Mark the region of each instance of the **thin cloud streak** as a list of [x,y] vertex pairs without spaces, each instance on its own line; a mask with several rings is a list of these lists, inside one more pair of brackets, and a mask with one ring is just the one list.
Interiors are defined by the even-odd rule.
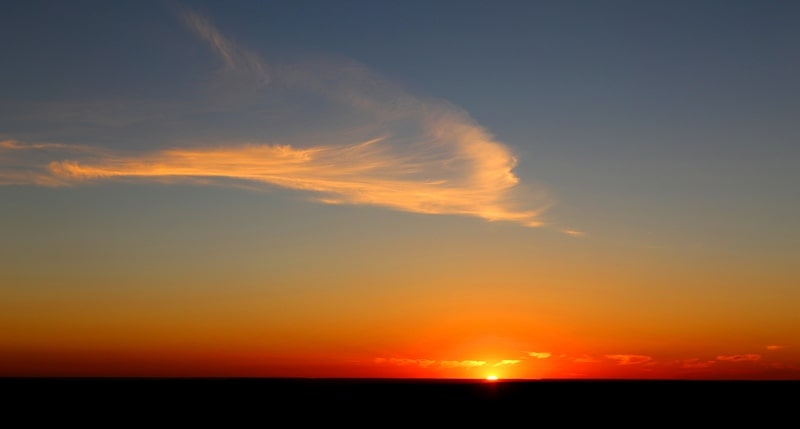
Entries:
[[440,366],[443,368],[469,368],[480,367],[486,365],[486,361],[467,360],[462,361],[440,361]]
[[620,354],[614,354],[612,355],[605,355],[606,358],[617,361],[617,365],[635,365],[645,363],[651,361],[653,357],[642,355]]
[[717,356],[717,360],[722,361],[738,363],[739,362],[753,362],[761,360],[762,356],[759,354],[745,354],[743,355],[723,355]]
[[379,364],[387,364],[399,366],[416,366],[424,368],[431,368],[435,367],[442,368],[469,368],[480,367],[486,365],[487,361],[469,360],[444,360],[440,361],[428,359],[395,358],[384,358],[380,357],[374,359],[374,363]]
[[513,360],[508,359],[504,360],[501,360],[501,361],[494,364],[493,367],[497,367],[505,365],[513,365],[518,364],[522,361],[521,360],[515,359]]
[[17,185],[35,185],[53,187],[63,186],[67,184],[64,180],[50,173],[37,159],[44,153],[66,153],[84,155],[105,153],[102,149],[85,146],[54,143],[40,143],[28,144],[9,139],[0,141],[0,186]]
[[[275,81],[282,91],[291,90],[320,97],[341,107],[325,113],[335,118],[336,130],[328,132],[311,122],[304,129],[313,130],[314,138],[298,134],[280,142],[261,139],[221,139],[212,142],[188,135],[178,144],[165,144],[162,149],[135,153],[78,150],[76,145],[24,143],[24,148],[46,152],[35,160],[6,161],[0,151],[0,184],[31,184],[47,186],[77,185],[109,181],[209,184],[242,186],[259,189],[278,187],[314,193],[318,202],[329,204],[369,205],[416,213],[472,216],[491,221],[508,221],[531,227],[543,226],[542,213],[551,205],[543,190],[526,187],[527,194],[520,195],[519,178],[512,172],[518,163],[511,150],[474,121],[466,112],[446,102],[415,97],[376,76],[361,66],[347,61],[317,61],[291,66],[277,65],[268,77],[267,64],[255,53],[241,47],[225,36],[206,18],[183,7],[179,13],[185,24],[210,46],[212,52],[225,63],[220,75],[233,77],[226,82],[241,89],[240,81],[255,82],[256,89],[269,89]],[[265,100],[275,102],[268,91],[253,91],[253,84],[247,84],[250,92],[262,93]],[[0,149],[17,149],[18,142],[5,143]],[[52,150],[63,151],[61,157],[53,157]],[[349,113],[340,122],[340,109]]]
[[98,152],[98,150],[87,146],[71,145],[56,143],[43,143],[25,144],[15,140],[2,140],[0,143],[0,152],[9,151],[31,151],[48,150],[74,152],[82,152],[93,153]]

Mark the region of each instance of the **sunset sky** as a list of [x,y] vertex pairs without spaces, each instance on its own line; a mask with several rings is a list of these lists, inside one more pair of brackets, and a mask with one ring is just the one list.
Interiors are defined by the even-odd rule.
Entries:
[[800,379],[800,58],[800,3],[788,1],[285,1],[28,1],[4,4],[0,30],[0,376],[37,375],[486,378],[715,378]]

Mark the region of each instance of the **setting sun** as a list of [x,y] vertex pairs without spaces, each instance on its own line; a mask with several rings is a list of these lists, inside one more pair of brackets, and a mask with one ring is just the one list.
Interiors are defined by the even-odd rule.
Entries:
[[490,375],[486,377],[487,382],[488,381],[497,381],[498,379],[499,378],[495,375]]

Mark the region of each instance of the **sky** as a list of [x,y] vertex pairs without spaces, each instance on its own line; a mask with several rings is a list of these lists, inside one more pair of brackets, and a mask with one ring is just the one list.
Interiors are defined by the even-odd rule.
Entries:
[[0,20],[0,376],[251,376],[256,377],[581,378],[800,379],[800,120],[800,4],[788,1],[340,1],[29,1],[10,2]]

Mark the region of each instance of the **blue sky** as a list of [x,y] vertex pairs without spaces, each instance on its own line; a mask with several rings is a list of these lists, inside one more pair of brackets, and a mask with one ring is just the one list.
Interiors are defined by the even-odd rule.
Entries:
[[[657,2],[646,4],[635,2],[500,2],[490,6],[479,2],[326,3],[301,1],[288,4],[207,2],[185,3],[208,15],[238,42],[263,56],[267,64],[289,58],[339,57],[358,62],[413,95],[445,100],[465,109],[475,120],[519,155],[518,175],[525,180],[542,182],[568,203],[559,210],[593,197],[610,206],[615,199],[636,200],[669,212],[692,201],[695,207],[741,217],[741,224],[757,222],[746,206],[759,206],[781,223],[798,210],[792,203],[797,130],[795,122],[797,91],[797,7],[790,2]],[[3,71],[4,110],[19,111],[16,102],[42,101],[114,103],[120,100],[162,104],[203,98],[203,85],[219,66],[219,60],[180,23],[168,2],[144,2],[110,5],[99,2],[19,2],[4,15],[3,38],[11,59]],[[152,120],[133,145],[155,145],[178,131]],[[3,125],[8,136],[36,125],[10,117]],[[112,145],[135,138],[110,129],[103,144]],[[211,118],[241,128],[256,122],[230,117]],[[714,207],[705,199],[712,194],[722,207]],[[87,138],[63,132],[72,142]]]

